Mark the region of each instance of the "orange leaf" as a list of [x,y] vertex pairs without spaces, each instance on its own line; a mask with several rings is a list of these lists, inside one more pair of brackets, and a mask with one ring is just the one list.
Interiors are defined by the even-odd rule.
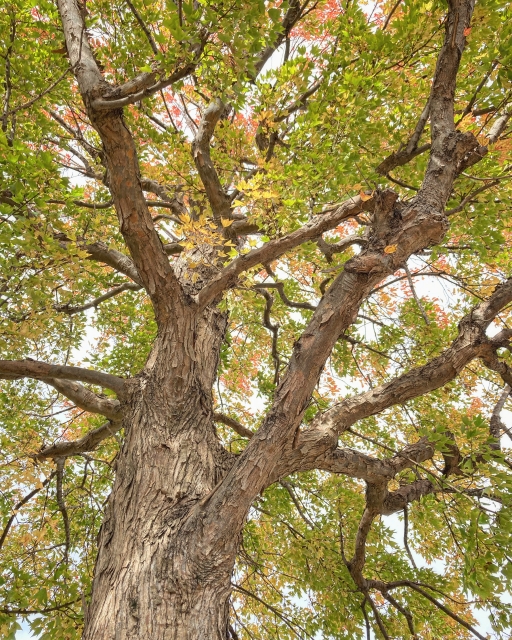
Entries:
[[395,244],[393,245],[389,245],[384,248],[384,253],[389,254],[395,253],[397,249],[397,245]]
[[359,194],[363,202],[368,200],[371,199],[372,195],[373,194],[367,194],[361,190]]
[[463,34],[466,37],[470,34],[472,29],[471,27],[468,27],[464,29]]

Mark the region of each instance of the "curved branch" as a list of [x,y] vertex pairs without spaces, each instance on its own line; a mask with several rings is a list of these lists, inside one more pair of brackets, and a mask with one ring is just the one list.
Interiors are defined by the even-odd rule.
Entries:
[[79,367],[62,365],[54,365],[39,361],[28,359],[18,361],[4,360],[0,360],[0,379],[15,380],[27,377],[45,381],[52,378],[64,380],[72,380],[84,382],[108,388],[114,391],[118,396],[123,397],[125,380],[124,379],[113,375],[93,370],[85,369]]
[[[345,452],[341,453],[335,449],[338,435],[360,420],[382,412],[386,409],[432,391],[443,386],[456,377],[471,360],[489,353],[497,345],[503,345],[505,340],[511,338],[508,329],[487,340],[485,330],[501,310],[512,301],[512,278],[497,286],[489,299],[479,304],[459,322],[459,335],[449,348],[423,366],[417,367],[386,383],[366,392],[344,400],[324,413],[317,415],[308,428],[299,434],[296,447],[285,454],[273,473],[273,477],[281,477],[295,471],[317,468],[343,473]],[[413,457],[410,450],[402,460]],[[397,459],[395,472],[400,470]]]
[[208,106],[204,112],[192,144],[192,153],[194,162],[204,187],[213,213],[214,220],[219,224],[222,219],[232,219],[230,198],[223,189],[210,155],[210,143],[216,126],[226,108],[225,104],[218,97]]
[[108,421],[99,427],[90,431],[81,438],[73,441],[67,441],[58,443],[46,448],[35,454],[34,459],[41,460],[52,458],[52,459],[71,456],[94,450],[103,440],[114,436],[122,427],[121,422]]
[[99,296],[85,304],[77,306],[72,306],[68,303],[63,305],[57,305],[55,309],[69,315],[73,315],[87,310],[92,308],[96,308],[98,305],[107,300],[118,295],[123,292],[128,290],[137,291],[141,290],[141,286],[135,283],[124,283]]
[[[83,101],[92,124],[99,134],[102,142],[108,175],[108,185],[113,197],[121,231],[139,276],[139,281],[146,289],[154,307],[156,319],[160,325],[175,321],[180,309],[184,307],[183,291],[170,265],[154,226],[143,192],[136,146],[124,120],[117,100],[107,101],[98,99],[98,96],[118,96],[120,87],[109,91],[109,86],[104,79],[95,59],[89,43],[83,13],[77,3],[72,0],[57,0],[58,8],[66,41],[67,50]],[[121,99],[131,101],[141,99],[135,94]],[[182,70],[173,75],[183,77]],[[164,85],[160,82],[157,89]],[[102,107],[109,111],[101,111]]]
[[319,215],[299,229],[284,236],[267,242],[263,246],[253,250],[237,258],[219,272],[199,293],[195,298],[201,310],[204,308],[223,291],[235,285],[238,276],[245,271],[259,264],[272,261],[279,257],[289,250],[317,237],[323,233],[336,227],[341,221],[355,216],[364,211],[371,211],[374,205],[374,197],[364,202],[360,196],[355,196],[328,212]]
[[77,406],[89,412],[103,415],[112,420],[119,420],[121,415],[121,408],[118,400],[101,397],[75,381],[61,380],[53,378],[46,378],[42,381],[52,386],[60,393],[68,398]]
[[286,294],[284,290],[284,283],[280,282],[264,282],[262,283],[257,283],[252,287],[257,290],[260,289],[275,289],[277,290],[282,301],[286,306],[293,308],[303,309],[310,310],[314,311],[317,307],[305,302],[296,302],[289,299]]
[[25,496],[14,506],[12,515],[8,519],[0,537],[0,550],[2,549],[3,545],[16,516],[18,510],[26,504],[45,487],[48,485],[56,474],[56,471],[53,471],[41,484],[41,485],[30,492]]

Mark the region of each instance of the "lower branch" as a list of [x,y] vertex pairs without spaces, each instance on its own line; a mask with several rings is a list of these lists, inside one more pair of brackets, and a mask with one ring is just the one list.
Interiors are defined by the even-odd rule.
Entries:
[[66,441],[55,444],[42,450],[34,456],[35,460],[53,459],[67,457],[92,451],[104,440],[110,437],[115,436],[122,426],[121,422],[108,421],[99,427],[90,431],[81,438],[73,441]]
[[103,415],[112,420],[119,420],[121,413],[120,404],[118,400],[102,397],[76,382],[65,380],[59,380],[54,378],[42,379],[46,383],[52,386],[63,395],[69,399],[77,406],[89,412]]
[[124,391],[124,379],[117,376],[97,371],[73,366],[61,365],[54,365],[43,362],[30,359],[16,361],[12,360],[0,360],[0,379],[15,380],[28,377],[40,380],[51,379],[58,379],[79,381],[108,388],[114,391],[118,396],[122,396]]

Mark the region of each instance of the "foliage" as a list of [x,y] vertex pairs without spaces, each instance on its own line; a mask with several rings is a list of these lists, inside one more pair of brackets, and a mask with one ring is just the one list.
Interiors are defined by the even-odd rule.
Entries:
[[[340,0],[320,0],[310,6],[260,72],[255,61],[282,33],[288,2],[195,2],[90,0],[86,6],[88,38],[106,79],[115,85],[156,69],[160,79],[194,59],[195,46],[210,33],[192,74],[124,108],[125,120],[135,139],[148,200],[162,243],[175,248],[170,261],[187,260],[192,285],[205,262],[204,247],[222,246],[224,263],[295,230],[340,201],[390,186],[407,202],[421,184],[429,154],[422,152],[384,176],[377,168],[386,157],[407,143],[427,100],[443,36],[446,6],[438,0],[377,1],[375,6]],[[66,55],[59,15],[52,1],[5,0],[0,9],[0,77],[4,78],[0,141],[0,353],[5,359],[34,359],[96,368],[126,378],[141,370],[157,332],[150,301],[139,285],[126,290],[127,276],[94,259],[88,248],[96,243],[127,253],[109,192],[102,143],[89,121]],[[365,576],[383,581],[410,580],[471,625],[478,609],[487,613],[496,639],[509,637],[512,621],[506,598],[512,587],[512,482],[507,435],[499,451],[489,433],[489,421],[504,388],[500,376],[475,359],[450,384],[363,420],[340,436],[341,445],[384,459],[425,434],[435,444],[436,456],[394,478],[392,489],[421,477],[431,478],[439,489],[410,505],[407,513],[409,538],[403,539],[403,515],[377,518],[367,541]],[[74,440],[103,423],[102,418],[79,408],[42,381],[0,381],[1,494],[0,619],[0,636],[14,639],[19,618],[28,619],[38,638],[78,639],[83,625],[83,604],[90,591],[97,536],[122,434],[103,441],[95,451],[68,458],[63,468],[53,459],[38,460],[37,453],[54,443]],[[441,244],[424,250],[367,296],[356,322],[338,340],[305,415],[305,424],[342,398],[375,387],[439,355],[456,338],[459,319],[509,275],[512,232],[510,177],[512,150],[509,127],[480,162],[459,175],[449,200],[450,228]],[[364,481],[317,470],[299,473],[269,487],[251,509],[236,570],[231,625],[238,638],[364,638],[367,627],[395,638],[410,637],[406,616],[379,592],[371,602],[358,591],[343,558],[352,555],[365,500]],[[363,213],[317,238],[243,274],[221,303],[229,313],[229,327],[222,349],[216,397],[217,409],[255,431],[271,404],[295,345],[326,288],[363,241],[368,220]],[[455,107],[459,130],[472,132],[484,146],[495,122],[512,107],[512,18],[507,1],[483,0],[476,7],[458,77]],[[252,228],[221,238],[191,147],[205,108],[218,96],[227,106],[216,128],[211,148],[212,161],[233,204],[234,220],[225,220],[225,229]],[[419,592],[405,586],[391,592],[400,605],[413,613],[417,638],[470,638],[472,633]],[[227,448],[238,454],[248,441],[219,422],[218,433]],[[442,473],[453,440],[466,464],[456,476]],[[355,243],[331,254],[327,248],[354,234]],[[496,331],[512,320],[506,308],[495,322]],[[430,138],[427,123],[421,143]]]

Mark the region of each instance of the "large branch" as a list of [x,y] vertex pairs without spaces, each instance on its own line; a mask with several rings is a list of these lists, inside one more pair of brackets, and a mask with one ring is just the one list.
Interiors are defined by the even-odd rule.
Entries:
[[310,240],[317,238],[323,233],[336,227],[341,221],[355,216],[364,211],[371,211],[375,204],[375,197],[363,201],[360,196],[356,196],[348,200],[326,213],[320,214],[302,227],[282,237],[269,241],[262,246],[236,258],[216,275],[197,295],[196,300],[200,308],[204,308],[223,291],[235,285],[239,275],[257,265],[273,261],[288,251]]
[[76,382],[62,379],[50,378],[45,378],[43,381],[52,386],[60,393],[65,396],[77,406],[89,412],[103,415],[112,420],[119,420],[121,415],[121,409],[119,400],[102,397]]
[[142,286],[142,282],[132,259],[124,254],[114,249],[110,249],[102,242],[96,242],[84,246],[84,249],[88,252],[90,259],[104,263],[117,271],[127,276],[137,284]]
[[54,379],[61,380],[70,380],[79,381],[111,389],[122,398],[124,390],[124,382],[123,378],[102,372],[82,368],[73,366],[59,365],[55,365],[33,360],[27,359],[18,361],[4,360],[0,360],[0,379],[15,380],[23,378],[32,378],[40,380]]
[[[296,448],[300,424],[324,365],[338,338],[355,321],[360,305],[376,284],[403,266],[411,255],[441,241],[448,226],[444,210],[458,168],[466,155],[479,146],[474,136],[454,131],[453,102],[458,65],[465,42],[464,30],[469,27],[473,6],[472,0],[465,0],[450,5],[444,44],[439,57],[431,97],[432,131],[432,147],[428,168],[421,188],[417,196],[406,204],[396,204],[396,196],[391,192],[376,193],[374,202],[373,233],[366,248],[346,263],[344,269],[321,300],[306,329],[295,345],[286,375],[276,391],[273,404],[257,434],[250,440],[245,450],[209,500],[207,520],[220,540],[229,526],[239,530],[252,502],[259,492],[268,485],[274,470],[286,453]],[[223,280],[225,285],[238,274],[235,260],[213,285]]]
[[[488,300],[480,303],[459,322],[459,334],[450,347],[426,364],[415,368],[382,385],[343,401],[315,418],[306,430],[299,434],[295,447],[284,455],[273,473],[274,479],[295,472],[317,468],[345,474],[346,451],[334,449],[339,435],[358,421],[380,413],[391,406],[400,405],[414,398],[428,393],[445,385],[456,377],[465,366],[475,358],[487,356],[489,349],[497,345],[502,346],[509,333],[504,331],[489,339],[485,336],[486,329],[500,311],[512,301],[512,278],[498,286]],[[401,469],[395,467],[394,474]]]
[[227,106],[217,97],[211,103],[204,112],[192,144],[192,151],[194,162],[206,192],[207,197],[210,204],[215,222],[219,225],[222,219],[231,220],[231,201],[222,186],[210,154],[210,144],[216,126]]
[[101,98],[94,99],[91,106],[97,110],[110,110],[119,109],[125,106],[139,102],[143,99],[176,83],[191,74],[197,66],[198,60],[204,46],[203,44],[198,55],[195,60],[184,64],[183,66],[177,69],[168,77],[156,82],[156,72],[148,72],[142,74],[122,85],[103,93]]
[[82,14],[77,3],[72,0],[58,0],[58,7],[63,27],[69,57],[89,118],[101,137],[109,176],[108,182],[113,198],[120,225],[120,229],[129,250],[141,282],[151,298],[157,322],[165,324],[176,319],[177,307],[184,303],[181,288],[172,270],[155,228],[143,193],[136,149],[133,138],[126,126],[120,111],[103,111],[95,109],[94,102],[105,93],[108,88],[97,65],[91,50]]

